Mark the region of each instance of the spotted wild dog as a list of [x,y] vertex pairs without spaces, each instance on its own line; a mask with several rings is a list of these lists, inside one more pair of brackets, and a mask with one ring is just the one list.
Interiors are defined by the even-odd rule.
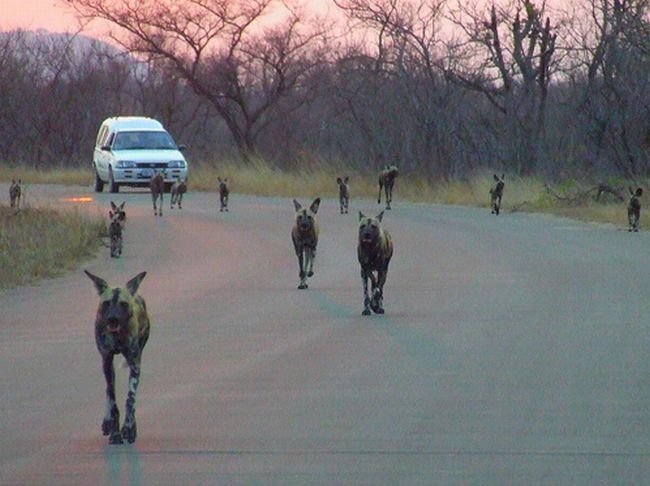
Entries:
[[382,187],[385,192],[386,205],[386,209],[389,210],[391,209],[392,196],[394,183],[396,178],[399,174],[398,168],[394,165],[389,166],[387,164],[384,169],[380,173],[378,177],[378,184],[379,188],[378,195],[378,205],[381,201]]
[[183,196],[187,191],[187,184],[185,180],[178,179],[174,183],[171,188],[170,209],[174,209],[174,205],[177,205],[178,209],[182,209],[182,202]]
[[228,178],[224,178],[218,177],[219,186],[220,204],[220,210],[221,212],[225,211],[228,212],[229,193],[230,191],[228,184]]
[[343,178],[337,176],[337,182],[339,189],[340,214],[347,214],[348,212],[349,202],[350,198],[348,181],[350,177],[346,176]]
[[491,198],[491,214],[499,215],[500,211],[504,188],[505,182],[503,173],[500,178],[497,174],[493,174],[494,182],[489,191]]
[[19,208],[21,200],[22,191],[21,184],[22,184],[21,179],[16,180],[12,178],[12,182],[9,189],[10,205],[11,208]]
[[[144,299],[136,292],[147,272],[142,272],[127,282],[126,287],[110,287],[105,280],[85,270],[84,271],[94,284],[100,299],[95,322],[95,339],[97,348],[102,358],[102,368],[106,383],[106,401],[105,414],[102,424],[103,435],[109,435],[109,444],[122,444],[124,439],[131,444],[136,440],[137,430],[135,415],[136,395],[140,378],[142,352],[148,340],[150,331],[150,323]],[[116,402],[115,385],[115,373],[113,361],[114,355],[123,355],[129,368],[128,394],[126,401],[125,420],[120,431],[120,413]]]
[[[154,215],[163,216],[163,205],[164,183],[164,176],[162,172],[156,172],[152,177],[150,183],[150,187],[154,211]],[[159,198],[160,204],[159,209],[157,206],[157,202]]]
[[111,200],[111,209],[109,212],[109,226],[110,248],[110,253],[111,257],[116,257],[121,256],[123,247],[123,232],[126,219],[126,214],[124,210],[125,202],[118,206]]
[[[359,211],[358,252],[358,258],[361,269],[361,278],[363,283],[364,303],[363,315],[370,315],[372,310],[378,314],[383,314],[383,288],[386,281],[388,267],[393,254],[393,245],[391,236],[381,225],[384,211],[375,217],[368,217]],[[368,291],[368,279],[371,283],[371,296]]]
[[295,219],[291,234],[292,240],[299,264],[299,274],[300,282],[297,289],[308,289],[307,278],[314,276],[313,268],[318,241],[319,231],[316,215],[320,204],[320,198],[316,198],[312,203],[308,209],[301,206],[301,204],[294,199],[293,201],[295,209]]
[[641,207],[640,198],[643,193],[643,189],[639,187],[634,191],[631,187],[627,187],[631,197],[628,202],[627,208],[628,220],[628,231],[633,232],[631,231],[638,232],[640,219]]

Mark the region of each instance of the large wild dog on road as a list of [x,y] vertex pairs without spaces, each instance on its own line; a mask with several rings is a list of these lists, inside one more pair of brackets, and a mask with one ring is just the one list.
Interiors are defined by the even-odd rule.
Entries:
[[[164,180],[164,176],[162,172],[156,172],[152,178],[150,182],[150,187],[154,211],[154,215],[163,216],[163,206]],[[157,207],[157,203],[158,199],[160,200],[159,207]]]
[[320,198],[316,198],[312,203],[308,209],[301,206],[301,204],[294,199],[293,201],[295,209],[295,219],[291,234],[292,240],[299,264],[299,275],[300,281],[298,289],[308,289],[307,278],[313,276],[313,268],[318,241],[319,231],[316,215],[320,204]]
[[[375,217],[368,217],[359,211],[358,258],[361,268],[361,276],[363,284],[364,304],[363,315],[371,315],[370,309],[379,314],[383,314],[383,288],[386,280],[389,263],[393,254],[393,245],[391,235],[381,226],[383,211]],[[371,296],[368,291],[368,280],[371,280]]]
[[[102,366],[106,384],[106,407],[102,427],[103,435],[108,435],[110,444],[121,444],[125,438],[130,444],[136,440],[137,430],[135,415],[135,402],[140,376],[142,352],[148,340],[150,331],[150,323],[144,299],[136,293],[147,272],[142,272],[130,280],[125,287],[110,287],[105,280],[84,270],[94,284],[100,299],[95,322],[95,339],[97,348],[102,358]],[[122,354],[130,368],[125,421],[120,431],[120,418],[115,396],[115,373],[113,359],[117,354]]]
[[179,178],[174,183],[171,188],[170,209],[173,209],[175,204],[177,205],[178,209],[182,209],[182,202],[183,196],[187,191],[187,185],[186,181]]
[[504,188],[505,183],[504,178],[504,173],[500,177],[495,174],[493,176],[494,182],[489,191],[491,198],[490,204],[491,206],[491,213],[494,214],[499,215],[500,211]]
[[230,191],[228,185],[228,178],[224,178],[218,177],[219,188],[220,202],[220,210],[221,212],[225,211],[228,212],[229,193]]
[[111,257],[116,257],[121,256],[123,245],[123,232],[126,219],[126,214],[124,210],[125,202],[118,206],[112,201],[110,202],[111,208],[109,212],[109,226],[110,248],[110,253]]
[[641,207],[640,198],[643,193],[643,189],[639,187],[634,192],[632,187],[628,187],[629,192],[631,197],[628,202],[627,208],[628,220],[628,231],[638,232],[640,219]]
[[20,206],[22,190],[21,185],[21,178],[17,182],[13,179],[9,189],[10,203],[10,208],[19,208]]
[[338,177],[337,182],[339,188],[339,192],[340,214],[347,214],[348,210],[350,197],[348,181],[350,177],[346,176],[344,178]]
[[384,169],[380,173],[378,177],[378,184],[379,188],[378,195],[378,205],[381,201],[382,187],[385,191],[386,207],[387,211],[391,209],[392,196],[394,183],[396,178],[399,174],[398,168],[394,165],[389,166],[387,164]]

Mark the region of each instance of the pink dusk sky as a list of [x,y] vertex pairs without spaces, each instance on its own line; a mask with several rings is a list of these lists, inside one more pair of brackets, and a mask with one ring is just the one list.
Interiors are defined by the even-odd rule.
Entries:
[[[77,21],[69,8],[60,0],[0,0],[0,30],[10,30],[19,28],[30,30],[44,29],[54,32],[75,32],[78,27]],[[332,8],[332,0],[306,0],[302,2],[320,13],[325,13]],[[547,0],[547,4],[557,6],[564,4],[570,4],[570,0]]]

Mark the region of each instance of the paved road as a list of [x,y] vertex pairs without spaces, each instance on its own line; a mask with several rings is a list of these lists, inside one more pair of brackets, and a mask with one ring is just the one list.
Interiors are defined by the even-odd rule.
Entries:
[[[130,192],[112,197],[127,204],[128,217],[123,258],[111,261],[107,248],[84,267],[118,285],[143,270],[149,272],[140,289],[152,316],[152,335],[145,351],[137,408],[139,437],[134,445],[110,446],[100,432],[104,385],[92,330],[96,301],[94,287],[80,270],[35,286],[0,292],[0,484],[642,484],[650,475],[650,342],[649,338],[650,232],[630,234],[617,228],[525,214],[490,215],[488,210],[400,203],[384,216],[396,248],[385,291],[385,316],[362,317],[361,285],[355,249],[357,210],[378,213],[373,201],[353,201],[350,215],[339,215],[336,201],[326,199],[320,208],[321,238],[314,276],[307,291],[298,291],[297,264],[289,238],[293,207],[290,199],[232,196],[230,213],[219,213],[216,194],[188,194],[184,211],[166,209],[164,218],[154,218],[146,193]],[[42,198],[59,201],[65,195],[95,195],[83,188],[42,189]],[[106,212],[112,195],[101,194],[84,209]],[[127,370],[118,370],[118,398],[123,407]]]

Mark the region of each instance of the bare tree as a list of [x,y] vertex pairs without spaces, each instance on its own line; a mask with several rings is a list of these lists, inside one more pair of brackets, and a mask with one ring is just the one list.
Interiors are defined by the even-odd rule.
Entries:
[[578,100],[576,105],[577,119],[584,126],[586,154],[592,164],[596,164],[602,169],[613,164],[617,172],[631,178],[645,175],[649,168],[650,130],[650,3],[646,0],[586,0],[577,6],[573,15],[572,44],[572,59],[574,66],[572,80]]
[[257,151],[256,138],[258,129],[269,121],[269,114],[285,96],[295,95],[305,74],[318,58],[314,47],[324,36],[323,29],[301,28],[306,23],[301,12],[292,8],[287,11],[288,20],[280,27],[264,31],[263,16],[279,3],[274,0],[251,0],[244,2],[225,0],[104,0],[65,0],[75,8],[81,19],[101,19],[117,29],[109,35],[131,53],[154,59],[166,60],[175,71],[196,93],[209,102],[226,124],[235,144],[245,159]]
[[501,6],[493,5],[486,11],[475,4],[459,3],[451,15],[452,21],[465,33],[465,39],[453,46],[453,52],[464,59],[450,75],[465,87],[481,92],[503,116],[505,129],[500,138],[507,148],[504,157],[504,163],[511,166],[518,172],[527,174],[534,173],[546,158],[546,147],[545,132],[548,89],[553,71],[552,63],[557,35],[551,25],[550,17],[545,18],[545,1],[535,2],[528,0],[512,0]]

